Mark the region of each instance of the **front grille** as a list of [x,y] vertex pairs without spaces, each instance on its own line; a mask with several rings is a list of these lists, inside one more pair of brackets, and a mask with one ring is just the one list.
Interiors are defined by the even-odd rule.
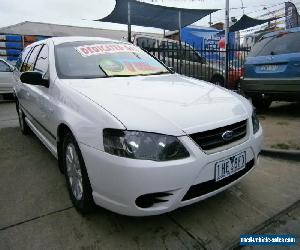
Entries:
[[209,193],[219,189],[227,185],[243,176],[245,174],[253,168],[254,164],[254,159],[249,162],[246,165],[244,169],[222,180],[217,182],[214,180],[212,180],[195,185],[191,186],[190,188],[182,200],[183,201],[189,200]]
[[[245,120],[234,124],[219,128],[203,132],[192,134],[189,136],[204,150],[209,150],[222,146],[226,145],[241,139],[245,137],[247,133],[247,120]],[[233,131],[232,136],[233,137],[228,140],[224,140],[222,136],[226,131]]]

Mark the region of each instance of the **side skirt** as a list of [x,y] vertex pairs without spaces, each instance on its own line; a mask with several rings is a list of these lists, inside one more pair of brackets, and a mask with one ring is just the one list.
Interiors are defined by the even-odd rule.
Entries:
[[27,117],[25,117],[25,120],[28,125],[35,134],[47,148],[53,155],[57,160],[58,158],[58,157],[56,145],[54,145],[41,133]]

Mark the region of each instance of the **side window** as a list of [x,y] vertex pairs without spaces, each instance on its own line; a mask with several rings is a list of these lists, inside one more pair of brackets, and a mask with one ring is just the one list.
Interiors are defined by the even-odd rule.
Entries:
[[191,47],[183,45],[182,48],[183,61],[184,60],[196,62],[199,62],[199,57],[198,55]]
[[178,53],[179,51],[178,45],[177,43],[162,41],[161,45],[160,43],[160,48],[162,52],[162,55],[170,58],[179,59]]
[[39,46],[35,46],[28,59],[27,64],[30,69],[29,69],[31,72],[34,68],[34,64],[35,66],[36,59],[39,53],[42,46],[43,45],[37,45]]
[[1,61],[0,62],[0,72],[9,72],[12,70],[10,68],[5,62]]
[[154,48],[156,43],[156,40],[154,39],[149,38],[145,37],[141,37],[137,38],[137,45],[142,48]]
[[26,71],[26,67],[25,60],[26,62],[28,58],[32,49],[32,47],[26,47],[23,51],[18,60],[16,64],[17,69],[21,72],[22,72]]
[[22,54],[20,54],[17,60],[15,65],[16,69],[20,70],[20,68],[22,64]]
[[42,73],[46,73],[48,70],[48,46],[46,45],[44,45],[39,54],[34,67],[34,70],[38,71]]
[[39,45],[35,46],[31,52],[30,51],[29,58],[25,61],[27,62],[23,63],[22,68],[22,72],[25,71],[32,71],[34,69],[34,65],[36,60],[36,58],[38,55],[42,45]]
[[194,62],[198,62],[199,63],[204,64],[206,63],[206,59],[197,53],[194,49],[190,48],[190,60]]

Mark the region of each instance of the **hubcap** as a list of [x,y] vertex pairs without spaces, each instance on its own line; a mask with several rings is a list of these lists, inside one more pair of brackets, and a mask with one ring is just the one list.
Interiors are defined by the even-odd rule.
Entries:
[[74,196],[77,200],[81,200],[83,195],[82,175],[78,156],[75,149],[74,145],[71,143],[66,147],[66,153],[65,158],[66,156],[66,168],[70,186],[73,194]]

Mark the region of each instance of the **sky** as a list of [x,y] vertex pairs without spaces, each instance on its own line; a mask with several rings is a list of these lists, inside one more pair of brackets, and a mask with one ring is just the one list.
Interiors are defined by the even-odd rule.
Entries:
[[[79,0],[0,0],[0,12],[1,20],[0,27],[11,25],[24,21],[32,21],[81,26],[86,27],[105,28],[118,30],[127,29],[125,25],[95,22],[92,20],[101,18],[107,16],[113,9],[115,5],[115,0],[87,0],[85,1]],[[283,7],[284,0],[230,0],[230,16],[241,17],[243,13],[242,8],[242,1],[245,8],[244,12],[252,17],[256,17],[269,12]],[[158,4],[176,7],[203,9],[217,8],[222,10],[212,14],[212,22],[217,22],[224,21],[225,11],[225,0],[140,0],[147,2],[153,1]],[[133,27],[134,31],[161,32],[161,30],[150,28]],[[197,25],[208,26],[209,16],[196,23]],[[300,0],[293,0],[295,2],[300,4]],[[267,9],[263,10],[264,6]]]

